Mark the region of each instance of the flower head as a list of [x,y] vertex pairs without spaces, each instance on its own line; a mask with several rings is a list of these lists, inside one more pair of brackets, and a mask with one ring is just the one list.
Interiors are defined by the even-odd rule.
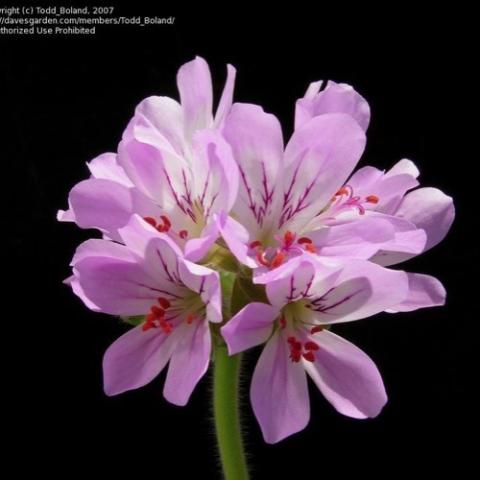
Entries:
[[140,324],[122,336],[109,347],[104,358],[104,377],[105,393],[113,395],[142,386],[151,381],[170,362],[164,390],[165,398],[174,404],[185,405],[196,384],[206,371],[210,360],[211,338],[208,323],[222,321],[219,273],[186,260],[174,242],[135,215],[127,226],[118,230],[125,246],[105,240],[90,240],[80,245],[72,261],[73,275],[67,281],[76,293],[90,309],[114,315],[141,317]]
[[306,378],[307,373],[329,402],[342,414],[356,418],[375,417],[381,410],[387,398],[381,377],[376,366],[368,356],[349,342],[328,330],[337,323],[353,321],[371,316],[388,309],[395,311],[443,304],[445,293],[440,283],[432,277],[411,275],[401,271],[389,270],[370,262],[353,258],[345,262],[320,258],[308,253],[304,253],[263,277],[269,303],[251,302],[235,315],[221,330],[231,355],[266,342],[265,347],[259,359],[253,375],[250,394],[253,408],[267,442],[274,443],[304,428],[309,421],[309,402]]

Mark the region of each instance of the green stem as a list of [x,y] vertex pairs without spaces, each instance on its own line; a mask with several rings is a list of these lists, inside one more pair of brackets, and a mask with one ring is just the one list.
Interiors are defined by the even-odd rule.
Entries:
[[214,386],[213,393],[215,428],[221,461],[225,480],[249,480],[240,427],[238,393],[241,355],[229,356],[225,345],[217,345],[215,349],[214,364]]

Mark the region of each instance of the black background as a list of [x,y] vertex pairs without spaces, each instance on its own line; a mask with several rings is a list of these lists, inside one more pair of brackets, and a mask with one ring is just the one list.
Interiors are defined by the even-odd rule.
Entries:
[[[173,406],[162,399],[163,374],[148,387],[110,399],[102,393],[101,360],[105,348],[126,329],[111,317],[89,312],[61,281],[69,274],[68,263],[77,244],[95,233],[55,222],[56,209],[65,208],[69,189],[88,174],[84,163],[104,151],[113,151],[137,102],[152,94],[176,97],[175,76],[178,67],[199,53],[210,63],[217,97],[223,85],[227,61],[238,68],[235,100],[261,104],[281,119],[286,139],[292,132],[294,103],[311,81],[328,78],[353,84],[371,103],[372,119],[362,163],[386,169],[402,157],[412,158],[420,168],[422,185],[438,187],[456,198],[457,218],[447,239],[431,251],[406,263],[404,269],[436,275],[448,289],[447,307],[395,315],[384,315],[338,328],[338,332],[372,355],[382,372],[390,400],[377,420],[357,421],[338,415],[315,389],[311,389],[312,417],[308,428],[275,446],[265,445],[246,398],[243,409],[247,448],[250,454],[253,478],[329,478],[346,473],[388,476],[401,472],[441,474],[452,468],[460,479],[473,453],[476,417],[474,387],[478,377],[475,352],[479,344],[472,328],[479,318],[474,306],[477,296],[474,268],[478,252],[475,240],[475,191],[468,180],[475,177],[474,158],[464,152],[467,123],[459,109],[469,105],[474,86],[464,67],[469,63],[468,12],[431,11],[426,14],[397,5],[371,13],[346,7],[337,12],[305,6],[289,10],[279,6],[268,14],[227,4],[215,12],[181,10],[159,3],[155,6],[118,7],[117,14],[177,16],[175,26],[139,27],[99,27],[96,37],[0,38],[2,54],[0,76],[2,117],[6,121],[2,143],[4,172],[6,260],[12,271],[3,278],[9,288],[4,300],[4,343],[5,423],[12,424],[6,436],[17,473],[32,466],[37,474],[90,475],[127,473],[134,478],[220,478],[210,407],[211,378],[207,374],[184,409]],[[258,351],[249,353],[245,368],[245,393]]]

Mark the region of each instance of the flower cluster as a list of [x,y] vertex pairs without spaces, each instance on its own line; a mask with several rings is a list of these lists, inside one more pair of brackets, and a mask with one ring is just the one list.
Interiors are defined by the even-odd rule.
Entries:
[[454,218],[453,200],[435,188],[417,188],[419,172],[413,162],[403,158],[386,173],[368,165],[352,173],[363,152],[370,115],[369,103],[349,85],[331,82],[313,82],[295,106],[295,130],[285,146],[279,120],[256,105],[232,102],[236,71],[231,65],[227,69],[227,80],[214,115],[212,85],[208,64],[199,57],[179,68],[177,78],[180,100],[154,96],[141,101],[125,130],[116,153],[104,153],[88,163],[90,177],[74,186],[69,195],[69,209],[58,213],[58,219],[101,231],[103,239],[90,239],[79,246],[72,261],[73,275],[65,281],[90,309],[119,316],[135,326],[110,346],[103,360],[105,393],[110,396],[146,385],[169,364],[164,389],[166,400],[183,406],[208,368],[214,343],[226,344],[230,356],[264,343],[251,383],[250,400],[266,441],[272,444],[304,428],[310,418],[306,373],[336,410],[349,417],[362,418],[378,416],[387,399],[381,376],[373,361],[362,350],[330,331],[333,324],[361,319],[383,312],[397,312],[444,304],[445,291],[440,282],[431,276],[387,268],[421,253],[443,240]]

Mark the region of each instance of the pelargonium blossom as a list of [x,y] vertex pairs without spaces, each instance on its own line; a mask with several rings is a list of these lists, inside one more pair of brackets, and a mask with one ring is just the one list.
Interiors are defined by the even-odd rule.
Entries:
[[441,283],[432,276],[385,268],[426,251],[444,238],[455,215],[452,199],[436,188],[418,188],[419,170],[411,160],[402,159],[386,172],[367,165],[355,171],[365,147],[371,109],[365,99],[349,85],[332,82],[314,82],[296,103],[294,132],[285,146],[279,120],[256,104],[232,103],[236,69],[227,66],[227,79],[214,116],[211,74],[205,60],[199,57],[181,66],[176,77],[181,103],[167,97],[149,97],[140,103],[124,131],[116,153],[104,153],[87,164],[92,176],[76,185],[69,194],[69,210],[58,212],[58,220],[100,230],[104,239],[90,239],[79,246],[72,261],[73,275],[65,281],[89,309],[121,317],[135,326],[107,348],[103,363],[105,393],[111,396],[144,386],[169,364],[164,387],[164,398],[177,405],[184,405],[214,358],[214,413],[223,465],[236,469],[243,463],[236,405],[239,352],[264,344],[251,381],[250,399],[266,441],[273,444],[306,427],[310,415],[307,374],[337,411],[353,418],[376,417],[388,400],[382,379],[374,361],[354,345],[330,331],[334,324],[359,320],[383,312],[396,313],[444,304],[446,293]]
[[315,252],[323,256],[343,256],[371,259],[385,265],[393,264],[419,254],[439,242],[448,232],[454,217],[453,200],[437,189],[425,188],[406,193],[418,185],[418,170],[411,160],[401,160],[386,174],[372,167],[364,167],[350,176],[364,149],[370,114],[368,104],[352,87],[332,82],[319,93],[320,81],[309,86],[306,96],[297,102],[295,131],[284,150],[279,120],[256,105],[234,104],[222,130],[224,136],[231,145],[240,171],[241,181],[237,200],[231,211],[230,224],[239,223],[223,232],[225,239],[238,259],[250,267],[259,267],[257,274],[280,265],[288,259],[305,251]]
[[91,239],[80,245],[72,261],[73,275],[67,281],[86,306],[93,310],[119,316],[142,316],[141,322],[114,342],[105,353],[103,364],[104,372],[104,387],[107,395],[114,395],[143,386],[155,378],[169,362],[169,367],[164,388],[164,396],[170,402],[179,405],[186,404],[195,386],[208,369],[211,352],[211,338],[209,322],[217,323],[222,321],[219,273],[186,260],[178,246],[164,233],[160,233],[137,216],[133,216],[128,225],[118,230],[124,245],[101,239]]
[[190,259],[194,260],[203,255],[210,244],[196,240],[220,212],[228,212],[236,198],[238,186],[238,171],[230,147],[220,134],[218,130],[223,124],[231,105],[236,70],[228,64],[227,81],[214,118],[212,114],[212,83],[208,65],[202,58],[198,57],[179,69],[177,80],[181,104],[169,97],[149,97],[139,104],[123,135],[117,154],[107,153],[96,158],[88,164],[92,177],[76,185],[69,194],[69,210],[59,212],[58,217],[60,221],[73,221],[83,228],[99,228],[108,238],[118,241],[122,240],[118,230],[127,224],[132,214],[138,214],[160,231],[166,234],[186,251]]
[[342,414],[356,418],[376,417],[386,402],[387,396],[379,371],[372,360],[353,344],[328,330],[331,325],[365,318],[388,309],[392,311],[409,310],[443,304],[446,292],[440,283],[433,277],[390,270],[371,262],[358,259],[343,261],[319,257],[309,253],[304,253],[263,276],[269,303],[250,302],[220,329],[232,355],[267,342],[253,374],[250,395],[254,412],[267,442],[274,443],[304,428],[309,420],[309,400],[306,377],[307,373],[329,402]]

